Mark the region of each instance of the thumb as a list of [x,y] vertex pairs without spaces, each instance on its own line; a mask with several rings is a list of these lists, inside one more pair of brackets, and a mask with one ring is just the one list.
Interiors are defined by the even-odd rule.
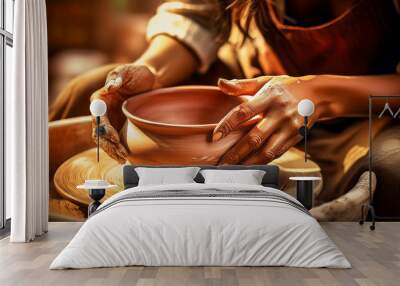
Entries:
[[238,79],[228,80],[220,78],[218,82],[218,86],[221,90],[223,92],[227,94],[236,96],[245,95],[253,95],[266,83],[273,77],[271,76],[262,76],[255,78],[251,79],[247,79],[237,80]]

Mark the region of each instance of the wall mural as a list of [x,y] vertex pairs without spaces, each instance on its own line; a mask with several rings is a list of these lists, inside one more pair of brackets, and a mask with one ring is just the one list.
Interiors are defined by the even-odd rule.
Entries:
[[[196,60],[213,62],[209,68],[182,78],[172,86],[182,86],[166,90],[149,90],[164,84],[155,84],[152,71],[142,67],[121,66],[139,59],[148,46],[145,35],[149,19],[155,14],[160,1],[94,0],[87,1],[71,0],[47,0],[49,44],[49,77],[50,199],[49,212],[51,221],[81,221],[87,218],[87,207],[90,202],[87,191],[76,187],[86,180],[103,178],[119,187],[107,191],[106,198],[122,190],[122,166],[129,163],[154,165],[167,164],[191,165],[200,164],[264,164],[272,161],[281,168],[280,181],[282,190],[295,195],[295,182],[288,180],[290,176],[318,176],[324,178],[314,184],[315,206],[311,213],[321,220],[359,220],[361,205],[368,200],[368,176],[364,173],[368,168],[368,117],[351,115],[358,113],[349,108],[347,114],[338,114],[335,119],[324,118],[322,105],[317,102],[324,94],[316,94],[316,112],[310,119],[312,126],[309,141],[309,159],[305,163],[303,141],[296,127],[302,125],[302,119],[296,112],[297,101],[287,94],[310,95],[310,90],[304,87],[316,82],[323,87],[318,92],[337,98],[339,106],[344,99],[347,106],[356,106],[360,103],[342,83],[356,75],[394,74],[400,59],[400,39],[392,36],[400,31],[400,22],[391,0],[384,4],[371,0],[359,1],[336,18],[325,14],[325,7],[316,7],[317,13],[309,16],[311,22],[295,28],[291,17],[279,18],[279,5],[271,5],[285,1],[267,1],[259,7],[269,16],[263,18],[255,17],[249,26],[242,24],[247,8],[236,7],[230,16],[220,15],[218,35],[215,39],[220,47],[217,60],[202,58]],[[398,119],[378,118],[380,112],[376,112],[373,123],[374,155],[373,167],[378,181],[375,191],[375,205],[379,216],[400,216],[400,180],[394,172],[400,160],[396,147],[400,142],[400,129],[396,127]],[[108,134],[101,141],[100,163],[96,162],[96,150],[93,138],[93,121],[89,113],[90,97],[97,93],[108,102],[108,118],[101,118]],[[271,103],[272,97],[260,96],[255,100],[254,93],[271,79],[276,83],[271,91],[278,99]],[[255,78],[262,75],[288,75],[288,77],[272,78],[264,77],[254,81],[228,81],[237,78]],[[370,34],[368,43],[356,36],[364,29]],[[163,5],[166,13],[179,13],[179,9]],[[253,104],[248,110],[237,106],[250,100]],[[178,63],[177,75],[190,69]],[[224,19],[238,23],[229,30]],[[131,91],[128,78],[135,78],[135,88]],[[216,29],[206,22],[201,24],[209,30]],[[392,101],[394,111],[400,106],[400,102]],[[183,29],[184,23],[177,23],[175,29]],[[370,11],[376,11],[373,17],[367,17]],[[326,78],[313,75],[332,74]],[[163,80],[169,82],[171,76],[167,75]],[[127,77],[118,83],[121,74]],[[327,24],[321,25],[322,17]]]

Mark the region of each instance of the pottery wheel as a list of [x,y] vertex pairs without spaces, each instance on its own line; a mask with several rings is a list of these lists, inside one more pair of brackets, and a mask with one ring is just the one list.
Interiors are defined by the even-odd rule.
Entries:
[[96,153],[96,147],[77,154],[62,163],[55,173],[54,178],[54,183],[56,191],[65,198],[73,202],[85,206],[92,202],[88,195],[88,191],[83,189],[78,189],[77,186],[84,183],[88,179],[102,179],[112,184],[118,185],[114,188],[108,189],[103,200],[123,190],[122,171],[123,164],[121,165],[100,150],[100,162],[97,164]]
[[[56,191],[62,196],[67,199],[82,206],[87,206],[91,201],[88,195],[88,190],[77,189],[77,185],[84,183],[88,179],[102,179],[107,181],[111,184],[117,185],[117,187],[107,190],[103,200],[118,192],[123,190],[122,166],[100,150],[100,164],[96,160],[96,147],[77,154],[62,163],[55,173],[54,178],[54,183]],[[307,164],[304,164],[303,153],[292,149],[281,157],[273,162],[280,167],[280,180],[283,191],[295,196],[296,184],[287,179],[291,176],[321,176],[319,167],[309,159]],[[322,188],[322,180],[315,183],[314,192],[317,196]]]

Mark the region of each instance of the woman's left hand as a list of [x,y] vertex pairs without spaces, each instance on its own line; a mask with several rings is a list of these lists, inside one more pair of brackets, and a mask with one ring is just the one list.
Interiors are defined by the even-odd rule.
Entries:
[[222,157],[219,164],[235,164],[239,163],[248,164],[265,164],[280,156],[290,148],[298,143],[303,138],[299,133],[299,128],[304,125],[303,118],[298,114],[297,107],[300,100],[307,98],[311,99],[316,106],[315,111],[309,118],[308,123],[309,128],[322,116],[324,103],[320,105],[321,101],[315,96],[314,87],[315,76],[298,77],[280,76],[262,76],[254,79],[234,80],[228,80],[220,79],[218,83],[220,89],[225,93],[233,96],[246,95],[252,96],[250,100],[241,104],[233,109],[222,119],[214,130],[213,135],[213,141],[217,141],[226,136],[232,131],[240,127],[240,125],[256,115],[260,115],[261,118],[255,126],[229,150]]

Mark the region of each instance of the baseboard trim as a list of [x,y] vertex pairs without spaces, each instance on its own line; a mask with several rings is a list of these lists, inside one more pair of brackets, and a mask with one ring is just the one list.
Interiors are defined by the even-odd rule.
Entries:
[[0,229],[0,239],[2,239],[10,235],[11,223],[11,218],[10,218],[5,221],[5,225],[4,227]]

